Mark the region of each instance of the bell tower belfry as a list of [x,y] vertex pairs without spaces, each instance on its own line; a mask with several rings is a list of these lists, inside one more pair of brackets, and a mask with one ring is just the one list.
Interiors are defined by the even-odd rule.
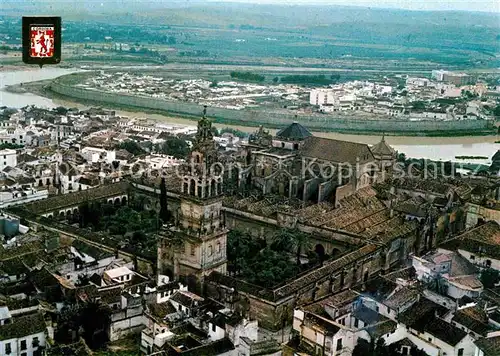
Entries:
[[226,273],[227,257],[226,251],[227,231],[222,210],[222,199],[223,167],[218,161],[217,143],[213,140],[211,121],[206,117],[206,106],[202,117],[198,122],[198,128],[187,163],[178,170],[182,180],[180,208],[174,226],[165,226],[159,234],[158,267],[159,274],[165,274],[174,279],[187,278],[196,279],[198,283],[202,283],[205,276],[214,271]]

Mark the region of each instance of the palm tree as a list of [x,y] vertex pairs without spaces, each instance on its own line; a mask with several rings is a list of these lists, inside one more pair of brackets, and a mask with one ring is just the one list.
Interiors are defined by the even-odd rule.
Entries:
[[103,346],[108,340],[108,331],[111,321],[111,309],[106,305],[97,300],[90,300],[83,305],[81,316],[81,325],[84,331],[84,338],[88,345],[93,349],[97,349]]
[[272,246],[274,250],[279,251],[286,251],[290,252],[295,251],[296,255],[296,263],[299,267],[301,265],[300,261],[300,257],[303,251],[310,250],[312,245],[308,235],[296,229],[293,230],[289,229],[281,229],[274,237]]
[[292,252],[295,242],[295,237],[291,229],[280,229],[273,237],[273,241],[271,245],[271,248],[276,251],[283,251]]

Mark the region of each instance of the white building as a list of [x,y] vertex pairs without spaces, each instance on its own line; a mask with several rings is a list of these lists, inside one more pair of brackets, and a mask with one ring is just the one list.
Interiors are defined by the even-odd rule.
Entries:
[[143,161],[149,168],[154,169],[160,169],[178,165],[185,161],[182,159],[178,159],[172,156],[166,155],[150,155],[145,157]]
[[294,312],[293,325],[293,329],[299,333],[301,342],[308,345],[311,350],[318,354],[328,355],[343,356],[351,355],[354,348],[357,342],[357,338],[355,330],[340,324],[334,321],[313,313],[308,312],[297,308]]
[[87,146],[88,147],[84,147],[81,151],[81,155],[89,162],[95,163],[100,161],[103,160],[107,163],[111,163],[116,160],[116,153],[114,150],[110,151],[103,149],[100,148]]
[[[459,244],[457,250],[460,255],[475,265],[481,268],[491,268],[500,271],[500,255],[498,252],[498,236],[500,236],[500,225],[495,221],[489,221],[470,230],[456,238]],[[486,217],[490,219],[496,218],[495,210],[488,211],[484,208]],[[468,213],[468,219],[471,214]]]
[[483,290],[483,286],[477,276],[477,269],[462,256],[454,252],[442,249],[438,249],[436,252],[430,253],[422,257],[412,256],[412,264],[416,271],[418,279],[425,282],[438,281],[446,286],[447,295],[455,299],[459,299],[465,296],[472,298],[478,298]]
[[5,150],[0,150],[0,171],[3,171],[7,166],[12,167],[16,167],[17,165],[17,155],[16,150],[10,149],[3,149]]
[[48,198],[48,189],[31,189],[14,189],[4,190],[0,191],[0,208],[2,209],[11,206],[28,203],[33,201],[40,200]]
[[431,74],[431,77],[437,81],[442,81],[444,80],[444,76],[447,72],[448,71],[440,70],[433,70]]
[[32,314],[22,315],[12,318],[10,322],[6,324],[4,322],[0,327],[0,355],[21,356],[33,356],[38,349],[46,346],[46,333],[47,326],[41,313],[34,313]]
[[419,78],[409,77],[408,79],[407,77],[406,84],[407,86],[416,87],[426,87],[429,85],[430,81],[429,79],[425,78]]
[[68,280],[73,283],[77,283],[80,276],[85,276],[89,277],[95,274],[101,276],[110,265],[121,265],[127,267],[133,267],[133,262],[126,263],[120,259],[117,258],[114,253],[107,252],[93,246],[77,240],[75,240],[69,248],[75,259],[65,263],[57,267],[57,271]]
[[129,269],[128,267],[123,266],[117,268],[111,269],[104,272],[104,280],[109,283],[119,283],[130,282],[135,272]]
[[337,100],[333,90],[329,89],[313,89],[310,93],[310,104],[313,105],[324,105],[335,104],[336,100]]

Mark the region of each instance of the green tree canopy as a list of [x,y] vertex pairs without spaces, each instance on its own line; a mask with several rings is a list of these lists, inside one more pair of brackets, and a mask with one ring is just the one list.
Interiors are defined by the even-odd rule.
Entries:
[[500,272],[496,270],[491,268],[487,268],[482,271],[480,277],[481,282],[484,286],[486,288],[493,288],[497,282],[498,283],[500,280]]
[[157,151],[163,154],[167,154],[179,159],[184,158],[188,155],[189,151],[189,147],[186,142],[186,141],[182,139],[175,136],[169,136],[164,143],[156,147]]
[[130,153],[132,153],[134,155],[140,155],[145,153],[145,152],[136,141],[128,140],[125,141],[119,144],[118,148],[120,149],[124,149]]
[[500,117],[500,105],[497,105],[493,110],[493,115],[497,117]]

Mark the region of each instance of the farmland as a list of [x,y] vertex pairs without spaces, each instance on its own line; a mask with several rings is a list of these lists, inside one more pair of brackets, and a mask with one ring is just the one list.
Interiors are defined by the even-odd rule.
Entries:
[[[176,62],[191,63],[264,65],[368,70],[426,71],[440,67],[459,69],[498,68],[498,22],[495,15],[478,13],[470,14],[451,12],[442,17],[442,13],[349,8],[302,6],[213,4],[148,8],[138,12],[117,10],[111,1],[98,10],[84,13],[85,21],[76,9],[59,6],[63,20],[64,60],[72,63],[99,62],[114,64],[130,63],[159,64]],[[4,15],[0,17],[0,39],[9,49],[19,45],[20,18],[7,2]]]

